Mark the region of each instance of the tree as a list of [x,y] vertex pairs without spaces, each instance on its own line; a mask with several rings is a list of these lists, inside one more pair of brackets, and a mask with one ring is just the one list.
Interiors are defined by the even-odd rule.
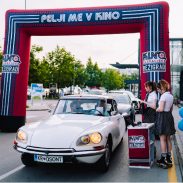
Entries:
[[124,84],[124,82],[123,78],[119,72],[120,71],[117,71],[113,69],[109,69],[111,68],[107,69],[103,75],[103,86],[108,90],[118,89],[123,88]]
[[133,73],[130,75],[125,75],[123,74],[122,76],[124,80],[125,85],[124,88],[127,89],[128,87],[129,86],[125,83],[128,82],[130,80],[139,80],[139,75],[137,73]]
[[51,82],[50,67],[49,63],[45,58],[44,56],[43,59],[39,65],[39,77],[40,83],[43,83],[45,88],[49,88],[49,83]]
[[89,58],[86,66],[86,76],[87,82],[86,80],[86,85],[90,87],[94,86],[99,87],[102,85],[102,73],[101,68],[100,70],[97,63],[93,64],[92,60],[93,59]]
[[60,48],[58,45],[55,50],[51,52],[49,52],[47,58],[46,58],[48,62],[50,67],[50,71],[51,77],[52,82],[56,82],[58,87],[58,88],[62,88],[66,86],[71,86],[73,83],[75,76],[75,61],[76,63],[74,56],[69,52],[67,52],[65,48]]
[[77,61],[77,59],[74,63],[74,82],[73,82],[75,85],[84,86],[86,82],[86,78],[87,78],[84,65],[80,63],[82,62],[81,61]]
[[39,72],[40,66],[40,61],[37,57],[36,59],[36,53],[38,53],[42,51],[44,49],[41,46],[33,45],[30,52],[30,61],[29,76],[29,82],[28,80],[29,85],[32,83],[38,83],[42,82],[40,80],[40,72],[39,74],[40,70]]

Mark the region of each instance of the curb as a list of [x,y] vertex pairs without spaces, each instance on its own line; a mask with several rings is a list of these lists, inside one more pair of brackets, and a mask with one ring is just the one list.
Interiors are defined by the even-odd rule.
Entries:
[[47,108],[49,109],[28,109],[27,107],[26,111],[47,111],[51,109]]
[[174,143],[176,150],[178,161],[181,175],[182,181],[183,183],[183,145],[181,141],[180,137],[178,133],[176,133],[173,137]]

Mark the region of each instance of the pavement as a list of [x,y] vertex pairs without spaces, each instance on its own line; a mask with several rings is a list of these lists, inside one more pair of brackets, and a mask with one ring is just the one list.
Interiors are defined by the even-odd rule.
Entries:
[[54,109],[54,108],[56,105],[58,101],[59,100],[54,100],[54,99],[52,100],[41,100],[43,101],[39,100],[35,100],[31,101],[32,100],[27,100],[27,106],[26,110],[29,111],[43,111],[50,110]]
[[[180,131],[178,128],[178,123],[181,119],[181,117],[179,115],[179,110],[180,108],[178,106],[174,105],[173,112],[174,119],[175,123],[176,133],[173,137],[173,141],[175,146],[178,159],[180,167],[180,168],[182,179],[183,181],[183,131]],[[28,100],[27,103],[28,108],[25,110],[30,111],[36,111],[53,110],[56,105],[58,100],[49,100],[37,101],[31,102],[31,100]]]
[[180,168],[182,179],[183,181],[183,131],[179,130],[178,127],[178,123],[181,119],[181,117],[179,115],[179,110],[180,108],[174,105],[173,114],[175,123],[176,133],[173,137],[174,141],[174,143],[176,150],[177,155],[180,167]]

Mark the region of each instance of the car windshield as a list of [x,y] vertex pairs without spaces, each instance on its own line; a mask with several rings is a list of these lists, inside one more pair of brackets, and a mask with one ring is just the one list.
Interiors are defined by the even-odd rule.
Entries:
[[54,114],[80,114],[93,115],[97,115],[106,116],[106,102],[105,100],[95,99],[83,99],[79,98],[81,99],[61,99],[58,104],[57,106]]
[[121,95],[114,96],[115,99],[117,103],[129,104],[129,100],[128,96],[122,95]]
[[131,98],[135,98],[135,96],[132,92],[128,91],[123,91],[123,93],[127,93]]

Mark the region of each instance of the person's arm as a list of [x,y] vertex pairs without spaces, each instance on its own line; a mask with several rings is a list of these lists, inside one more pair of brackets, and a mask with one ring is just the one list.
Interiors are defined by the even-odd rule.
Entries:
[[156,99],[152,101],[154,102],[148,102],[141,100],[139,101],[142,103],[144,103],[153,109],[156,109],[156,104],[157,100]]
[[158,112],[163,112],[164,111],[165,101],[160,101],[159,103],[159,107],[155,110]]
[[151,102],[146,102],[147,105],[153,109],[156,109],[156,105],[157,101],[156,99]]

